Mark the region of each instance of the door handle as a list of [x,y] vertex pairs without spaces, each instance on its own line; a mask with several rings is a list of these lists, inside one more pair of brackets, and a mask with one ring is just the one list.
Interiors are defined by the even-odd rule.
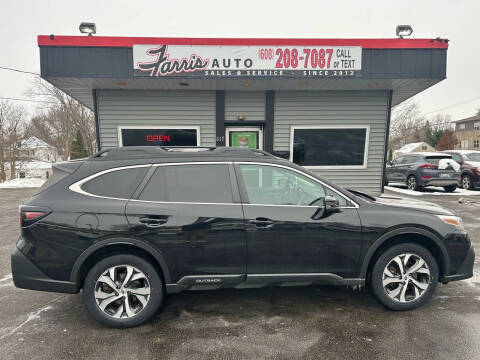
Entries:
[[139,221],[144,224],[148,227],[153,228],[157,228],[163,225],[167,222],[167,219],[165,218],[160,218],[150,217],[146,216],[148,217],[143,217],[139,218]]
[[253,220],[249,220],[249,223],[254,224],[255,224],[256,227],[263,228],[270,228],[274,225],[274,221],[271,220],[266,218],[257,218]]

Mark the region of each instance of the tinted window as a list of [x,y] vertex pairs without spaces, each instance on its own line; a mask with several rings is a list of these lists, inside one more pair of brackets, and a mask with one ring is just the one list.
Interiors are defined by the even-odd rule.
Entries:
[[450,155],[446,155],[442,156],[443,155],[438,155],[436,156],[426,156],[425,159],[430,163],[438,165],[440,160],[443,159],[450,159],[451,157]]
[[360,166],[364,165],[365,148],[367,128],[351,128],[349,129],[294,129],[293,142],[293,162],[305,166],[346,166],[353,165]]
[[461,163],[462,161],[461,156],[458,154],[451,154],[451,155],[454,161],[455,160],[457,163]]
[[126,199],[130,198],[145,175],[149,167],[137,167],[134,168],[112,171],[96,177],[82,185],[82,190],[92,194],[107,197]]
[[320,205],[325,196],[325,191],[322,185],[296,172],[282,168],[269,166],[253,165],[241,165],[240,167],[250,204],[289,205]]
[[229,170],[227,165],[176,165],[172,166],[159,166],[139,197],[140,200],[157,201],[186,202],[215,203],[233,203],[233,198],[230,179]]
[[408,155],[406,157],[405,155],[402,163],[407,164],[413,163],[417,161],[417,157],[416,156]]

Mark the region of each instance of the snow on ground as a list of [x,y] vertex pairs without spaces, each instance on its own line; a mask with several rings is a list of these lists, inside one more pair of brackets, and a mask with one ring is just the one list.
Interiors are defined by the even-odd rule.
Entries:
[[414,196],[431,195],[444,195],[467,196],[471,196],[480,195],[480,190],[466,190],[458,188],[453,192],[447,192],[441,187],[433,187],[435,186],[423,188],[422,191],[415,191],[409,190],[405,184],[398,183],[398,184],[394,183],[390,183],[389,185],[384,188],[391,191],[405,194]]
[[0,183],[0,189],[22,188],[34,188],[41,187],[45,181],[45,180],[38,178],[17,178],[12,180],[4,182],[5,183]]

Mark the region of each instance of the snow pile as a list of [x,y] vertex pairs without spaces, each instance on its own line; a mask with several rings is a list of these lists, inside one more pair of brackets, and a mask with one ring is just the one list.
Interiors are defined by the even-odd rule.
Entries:
[[5,189],[26,188],[34,188],[41,187],[45,181],[45,180],[38,178],[15,178],[15,179],[1,183],[0,184],[0,189]]

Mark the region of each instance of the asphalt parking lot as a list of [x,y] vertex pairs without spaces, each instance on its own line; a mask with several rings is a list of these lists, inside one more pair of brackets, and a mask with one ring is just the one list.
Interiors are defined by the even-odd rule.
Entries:
[[34,193],[34,189],[0,190],[0,359],[214,359],[461,359],[480,359],[480,199],[475,196],[466,198],[464,203],[458,204],[459,196],[422,196],[420,200],[436,202],[454,210],[461,216],[476,248],[475,276],[471,279],[439,286],[433,299],[425,307],[409,312],[390,312],[378,304],[368,291],[322,286],[290,288],[269,288],[245,290],[223,290],[211,292],[186,292],[168,297],[165,307],[150,323],[136,328],[123,330],[104,328],[87,313],[80,295],[70,295],[29,291],[15,288],[11,280],[10,253],[18,235],[18,205]]

